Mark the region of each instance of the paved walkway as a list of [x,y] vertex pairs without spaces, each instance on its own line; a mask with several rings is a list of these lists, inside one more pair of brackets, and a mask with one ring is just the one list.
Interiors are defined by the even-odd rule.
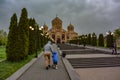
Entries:
[[[120,67],[118,66],[119,67],[115,66],[117,67],[103,67],[97,68],[99,67],[93,68],[74,68],[79,75],[80,76],[80,80],[120,80],[120,75],[119,77],[120,71]],[[67,55],[66,58],[73,58],[71,59],[75,58],[73,59],[78,58],[80,59],[83,58],[81,59],[86,58],[91,58],[91,59],[96,57],[97,59],[97,57],[100,58],[104,58],[105,57],[109,58],[113,57],[111,58],[120,57],[120,50],[117,50],[117,51],[119,55],[113,55],[111,54],[112,50],[108,48],[97,47],[87,46],[85,47],[88,48],[92,49],[106,51],[111,53],[109,54],[86,54],[88,55],[84,54],[86,55],[82,54],[72,55]],[[71,44],[74,46],[83,46],[81,45],[77,45]],[[119,60],[116,62],[114,63],[117,63],[119,62]],[[107,62],[106,61],[105,59],[104,62],[101,63]],[[87,61],[90,62],[90,60]],[[76,60],[79,61],[81,60]],[[87,64],[86,62],[85,64]]]
[[[40,58],[39,56],[38,60],[26,71],[25,72],[25,73],[16,80],[70,80],[69,76],[62,61],[61,57],[58,53],[59,57],[58,70],[57,70],[51,68],[48,70],[45,69],[44,58],[43,54]],[[54,47],[55,48],[57,49],[57,47],[55,44]],[[52,63],[51,64],[52,66]]]
[[[108,48],[99,47],[86,45],[86,48],[98,50],[104,51],[112,53],[112,49]],[[81,47],[83,47],[83,45],[70,44],[66,44],[69,45]],[[120,49],[117,49],[117,53],[120,54]]]

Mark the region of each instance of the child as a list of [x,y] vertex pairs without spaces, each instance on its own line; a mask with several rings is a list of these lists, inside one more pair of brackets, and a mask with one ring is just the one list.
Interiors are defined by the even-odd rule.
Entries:
[[58,63],[58,57],[57,52],[52,52],[53,65],[53,68],[58,69],[57,65]]

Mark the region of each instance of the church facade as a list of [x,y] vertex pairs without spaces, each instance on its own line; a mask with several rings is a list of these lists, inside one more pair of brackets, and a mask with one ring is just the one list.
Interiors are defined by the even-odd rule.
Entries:
[[78,36],[78,32],[77,34],[74,30],[74,26],[70,23],[67,28],[67,30],[64,30],[62,27],[62,21],[59,17],[55,16],[57,17],[55,18],[51,21],[52,25],[52,28],[48,30],[48,27],[45,23],[43,26],[43,31],[44,33],[48,33],[49,37],[50,38],[56,43],[64,43],[68,42],[73,39],[73,38]]

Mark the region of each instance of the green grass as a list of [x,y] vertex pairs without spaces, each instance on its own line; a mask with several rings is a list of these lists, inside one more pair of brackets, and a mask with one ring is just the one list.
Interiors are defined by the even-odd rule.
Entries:
[[6,59],[5,46],[0,46],[0,61],[4,59]]
[[[27,63],[34,58],[35,54],[31,55],[29,55],[26,60],[24,60],[20,62],[10,62],[6,60],[5,60],[1,62],[0,63],[0,80],[5,80],[7,78],[19,69]],[[1,61],[2,59],[6,59],[5,51],[5,47],[0,47],[0,57]],[[37,52],[39,53],[42,51]]]
[[5,61],[0,62],[0,80],[5,80],[7,78],[16,71],[24,65],[30,61],[33,57],[33,55],[31,56],[27,56],[29,57],[25,60],[20,62],[9,62],[5,60]]

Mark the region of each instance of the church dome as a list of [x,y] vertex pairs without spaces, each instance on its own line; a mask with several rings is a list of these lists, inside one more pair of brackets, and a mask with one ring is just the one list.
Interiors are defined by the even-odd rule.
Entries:
[[52,22],[53,23],[57,23],[55,22],[59,23],[62,23],[62,21],[59,17],[55,16],[57,17],[53,19]]
[[43,30],[46,31],[48,30],[48,27],[45,23],[43,26]]
[[74,31],[74,26],[70,23],[67,29],[69,30],[67,31]]

